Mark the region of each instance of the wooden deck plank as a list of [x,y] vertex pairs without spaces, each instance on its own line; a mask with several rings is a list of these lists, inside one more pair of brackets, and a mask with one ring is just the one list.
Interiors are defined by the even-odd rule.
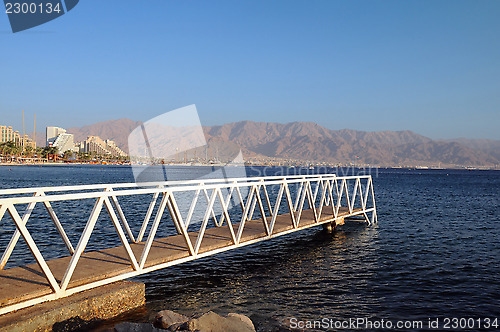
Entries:
[[[123,246],[117,247],[84,253],[80,259],[72,277],[68,288],[72,288],[134,271]],[[22,302],[53,293],[41,270],[37,264],[32,264],[0,271],[0,307]],[[182,235],[176,235],[154,240],[145,267],[150,267],[165,263],[172,262],[190,257],[188,247]],[[233,244],[228,225],[219,227],[208,228],[205,233],[200,248],[199,254],[204,254],[232,246]],[[240,243],[244,243],[268,238],[262,219],[257,219],[245,222]],[[56,279],[60,283],[70,261],[71,257],[58,258],[47,262]],[[276,217],[273,236],[293,230],[293,227],[290,214],[283,214]],[[301,216],[299,229],[316,225],[312,210],[303,210]],[[131,245],[132,251],[139,261],[146,242]],[[333,219],[333,214],[325,209],[319,223],[327,222]],[[189,232],[189,237],[194,248],[198,236],[198,232]],[[339,216],[348,216],[349,212],[347,208],[341,208]],[[233,223],[234,233],[238,232],[239,223]],[[272,219],[267,217],[268,225]],[[357,213],[361,209],[356,209]]]

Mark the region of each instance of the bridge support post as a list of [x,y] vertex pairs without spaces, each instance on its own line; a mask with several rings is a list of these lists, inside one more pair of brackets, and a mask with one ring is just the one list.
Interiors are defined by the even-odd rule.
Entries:
[[344,223],[344,217],[340,217],[340,218],[333,220],[331,222],[323,224],[323,231],[329,234],[334,232],[336,227],[339,225],[343,225]]

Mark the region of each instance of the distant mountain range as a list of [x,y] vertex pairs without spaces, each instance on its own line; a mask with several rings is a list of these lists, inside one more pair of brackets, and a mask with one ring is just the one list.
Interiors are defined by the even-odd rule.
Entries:
[[[384,166],[414,165],[431,166],[487,166],[495,166],[500,164],[500,141],[471,139],[434,140],[410,131],[390,131],[368,132],[345,129],[341,130],[331,130],[311,122],[294,122],[285,124],[261,122],[243,121],[204,128],[204,132],[209,143],[215,141],[239,145],[245,156],[256,158],[276,158],[294,160],[321,161],[345,164],[351,163]],[[128,119],[118,119],[99,123],[79,128],[69,128],[66,132],[74,134],[76,141],[84,140],[90,135],[97,135],[104,139],[114,140],[118,146],[127,152],[128,148],[127,143],[130,132],[142,123]]]

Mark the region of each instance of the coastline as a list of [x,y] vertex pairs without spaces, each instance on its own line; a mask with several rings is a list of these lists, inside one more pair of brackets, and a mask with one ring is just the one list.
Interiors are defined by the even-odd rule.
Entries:
[[[489,167],[485,166],[481,167],[465,166],[443,167],[439,168],[431,167],[407,166],[384,166],[362,165],[319,165],[315,166],[293,165],[282,165],[280,166],[264,164],[245,164],[245,167],[278,167],[293,168],[316,169],[332,168],[334,169],[343,168],[366,169],[368,168],[373,169],[390,169],[413,170],[425,171],[442,170],[453,170],[486,171],[500,171],[500,167]],[[11,162],[13,163],[0,162],[0,166],[54,166],[58,167],[71,166],[123,166],[131,167],[130,163],[114,163],[112,162],[100,163],[92,162],[94,163],[77,162],[73,163],[55,162],[37,162],[27,163]],[[194,165],[190,164],[164,164],[168,167],[226,167],[228,166],[233,167],[236,165],[226,165],[222,164],[218,165],[206,165],[198,164]]]
[[60,163],[44,162],[22,163],[13,162],[15,163],[9,163],[1,162],[0,166],[72,166],[77,165],[82,166],[80,165],[97,166],[130,166],[130,164],[122,163]]

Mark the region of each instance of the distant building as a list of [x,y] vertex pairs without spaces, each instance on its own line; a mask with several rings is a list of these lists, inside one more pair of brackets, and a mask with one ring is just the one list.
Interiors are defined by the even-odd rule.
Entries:
[[47,127],[46,130],[46,146],[52,146],[52,144],[56,141],[57,137],[61,134],[65,134],[66,132],[66,130],[62,128],[56,127]]
[[58,153],[62,154],[67,151],[69,151],[78,152],[78,148],[75,146],[74,139],[74,135],[72,134],[62,133],[57,136],[57,138],[51,144],[52,147],[56,147],[58,149]]
[[26,134],[23,138],[18,131],[14,131],[11,126],[6,126],[0,125],[0,143],[3,143],[11,141],[15,143],[16,146],[26,147],[28,146],[35,147],[35,142],[27,135]]
[[28,147],[36,148],[36,144],[27,134],[26,136],[25,134],[24,139],[20,136],[19,137],[15,142],[17,146],[21,146]]
[[0,125],[0,143],[8,142],[11,141],[16,142],[22,140],[18,131],[14,131],[12,127],[10,126],[6,126]]
[[86,140],[80,143],[80,152],[91,153],[95,153],[99,155],[107,155],[125,157],[128,155],[123,151],[116,145],[114,141],[110,140],[103,140],[97,136],[89,136]]

